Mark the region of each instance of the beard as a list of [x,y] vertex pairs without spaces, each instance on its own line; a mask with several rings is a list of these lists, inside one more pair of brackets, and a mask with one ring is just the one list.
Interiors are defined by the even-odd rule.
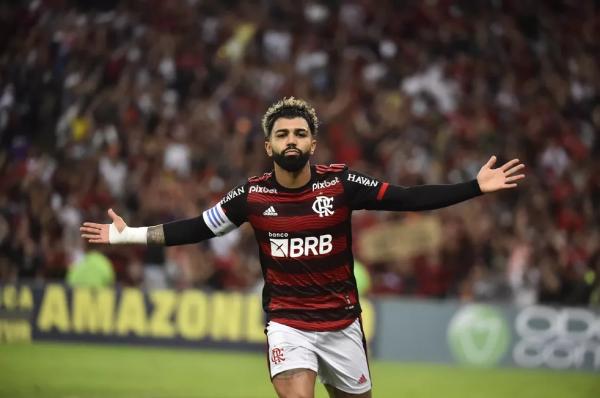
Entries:
[[[299,154],[286,156],[284,151],[280,153],[273,152],[273,159],[275,163],[285,170],[289,172],[296,172],[302,169],[307,163],[310,157],[310,152],[303,152],[298,149]],[[285,149],[289,151],[289,148]]]

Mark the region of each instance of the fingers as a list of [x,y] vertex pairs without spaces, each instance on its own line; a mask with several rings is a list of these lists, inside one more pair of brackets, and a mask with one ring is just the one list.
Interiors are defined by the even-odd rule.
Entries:
[[108,210],[108,214],[112,220],[114,222],[118,221],[119,217],[120,218],[111,208],[109,209]]
[[[87,226],[83,226],[79,228],[81,232],[92,233],[98,234],[101,233],[102,229],[102,228],[93,227]],[[84,225],[86,225],[85,223]]]
[[94,228],[86,227],[80,227],[81,237],[85,239],[100,239],[102,235],[102,230]]
[[524,164],[519,164],[516,166],[511,168],[506,171],[505,172],[505,173],[507,176],[513,174],[518,171],[526,167],[525,166]]
[[86,240],[90,243],[108,243],[107,240],[102,238],[101,235],[97,234],[82,234],[81,237]]
[[519,159],[512,159],[512,160],[504,164],[500,169],[505,172],[511,168],[513,166],[519,163]]
[[486,162],[486,167],[491,168],[495,163],[497,159],[496,156],[491,156],[487,163]]
[[101,224],[88,222],[84,222],[83,225],[85,227],[80,227],[80,229],[87,227],[87,228],[92,229],[101,230],[105,224]]
[[512,182],[525,178],[525,175],[523,174],[519,174],[521,175],[511,176],[506,178],[506,182]]
[[86,222],[80,227],[81,237],[89,243],[107,243],[106,239],[101,238],[103,234],[106,230],[107,224],[100,224],[94,223]]

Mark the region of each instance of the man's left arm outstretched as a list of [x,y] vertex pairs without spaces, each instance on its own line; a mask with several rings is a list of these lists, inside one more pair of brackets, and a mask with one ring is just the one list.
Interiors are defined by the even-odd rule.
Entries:
[[[470,199],[483,194],[517,187],[517,181],[525,178],[525,174],[518,174],[525,166],[516,158],[497,168],[492,168],[496,162],[496,157],[492,156],[485,165],[481,167],[476,179],[458,184],[432,185],[426,185],[407,187],[377,182],[369,177],[357,178],[355,172],[349,172],[345,183],[355,190],[351,200],[353,209],[405,211],[417,211],[439,209]],[[360,184],[367,180],[371,183]]]

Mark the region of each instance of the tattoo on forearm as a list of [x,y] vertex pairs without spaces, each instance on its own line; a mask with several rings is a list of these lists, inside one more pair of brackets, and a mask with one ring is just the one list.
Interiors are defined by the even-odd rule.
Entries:
[[152,226],[148,227],[147,232],[147,243],[150,245],[164,245],[165,243],[164,231],[163,226],[161,223],[160,225]]

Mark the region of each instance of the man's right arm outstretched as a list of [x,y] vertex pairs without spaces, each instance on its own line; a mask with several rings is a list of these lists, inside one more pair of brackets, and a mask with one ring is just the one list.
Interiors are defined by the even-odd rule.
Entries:
[[247,191],[246,186],[239,186],[234,189],[218,203],[201,214],[203,215],[193,218],[179,220],[154,226],[134,227],[129,227],[121,217],[110,208],[107,213],[112,220],[112,224],[104,224],[89,222],[85,222],[80,228],[82,238],[90,243],[111,244],[139,244],[172,246],[196,243],[218,236],[223,235],[239,226],[246,221],[245,207],[245,198]]
[[89,243],[120,244],[136,244],[159,245],[169,246],[196,243],[216,236],[206,224],[201,216],[148,227],[129,227],[120,216],[109,208],[108,213],[113,222],[110,224],[102,224],[89,222],[85,222],[80,229],[82,238],[86,239]]

